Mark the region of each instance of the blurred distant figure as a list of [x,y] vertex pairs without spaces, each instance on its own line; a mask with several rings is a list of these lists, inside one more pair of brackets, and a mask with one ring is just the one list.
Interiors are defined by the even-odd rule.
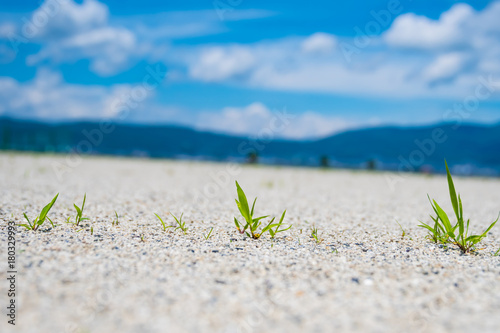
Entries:
[[434,169],[431,165],[427,164],[425,164],[420,167],[419,171],[424,174],[430,175],[434,173]]
[[368,170],[376,170],[377,166],[376,164],[376,160],[375,159],[371,159],[366,162],[367,171]]
[[249,153],[247,157],[247,163],[250,164],[257,164],[258,162],[258,154],[254,151],[253,151]]
[[328,156],[324,155],[323,154],[320,158],[320,166],[324,168],[328,168],[330,165],[329,159]]

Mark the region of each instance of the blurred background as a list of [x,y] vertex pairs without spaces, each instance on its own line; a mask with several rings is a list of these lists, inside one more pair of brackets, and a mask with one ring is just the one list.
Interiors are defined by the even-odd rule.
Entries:
[[415,1],[407,0],[334,2],[330,1],[211,0],[181,1],[140,0],[46,0],[17,0],[0,3],[0,146],[1,150],[192,159],[322,167],[339,167],[418,172],[443,172],[445,157],[457,174],[500,176],[500,1]]

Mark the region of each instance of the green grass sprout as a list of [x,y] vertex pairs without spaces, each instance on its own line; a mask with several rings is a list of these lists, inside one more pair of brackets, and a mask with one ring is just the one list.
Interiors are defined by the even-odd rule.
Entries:
[[319,244],[324,240],[320,238],[319,239],[318,233],[318,229],[314,227],[311,227],[311,233],[310,237],[314,239],[318,245]]
[[499,256],[500,254],[500,248],[499,248],[494,255],[495,256]]
[[89,220],[89,218],[82,217],[85,203],[86,199],[86,193],[85,193],[83,201],[81,208],[79,207],[75,204],[74,205],[75,208],[77,213],[75,218],[75,222],[74,223],[69,221],[70,217],[68,217],[67,222],[67,223],[71,223],[77,226],[79,226],[79,223],[84,220]]
[[402,232],[401,238],[403,239],[407,234],[406,232],[401,225],[397,220],[395,220],[396,222],[399,226]]
[[181,213],[181,215],[179,219],[174,215],[171,213],[170,213],[174,218],[176,221],[178,225],[174,230],[180,229],[185,233],[183,234],[187,234],[187,232],[188,228],[186,227],[185,222],[182,222],[183,213]]
[[[286,212],[286,210],[285,210],[282,215],[279,222],[276,224],[272,225],[273,220],[274,222],[274,217],[271,221],[263,230],[262,233],[264,233],[267,231],[270,233],[271,237],[273,240],[278,233],[286,231],[292,228],[292,226],[291,224],[288,228],[279,230],[279,229],[281,226],[285,216]],[[275,228],[273,231],[273,226],[275,226]]]
[[159,215],[155,213],[156,217],[158,218],[162,225],[163,229],[163,231],[165,231],[169,228],[171,228],[174,226],[168,226]]
[[[481,234],[479,235],[469,235],[469,228],[470,220],[465,221],[463,214],[463,207],[461,197],[456,192],[452,177],[445,159],[445,161],[450,197],[454,212],[457,219],[457,223],[452,225],[448,216],[435,200],[431,200],[429,196],[428,197],[432,207],[437,217],[430,216],[434,222],[434,226],[432,227],[422,222],[419,226],[425,228],[430,232],[428,236],[433,242],[439,242],[445,244],[450,242],[458,246],[463,253],[468,253],[476,250],[476,246],[482,239],[486,237],[488,233],[497,222],[500,216]],[[458,233],[456,233],[458,228]]]
[[[269,215],[254,218],[254,211],[255,205],[257,198],[254,199],[251,210],[250,210],[246,196],[242,189],[236,180],[236,184],[238,199],[235,199],[238,208],[245,221],[244,225],[234,216],[234,222],[238,230],[241,234],[245,233],[249,237],[255,239],[259,239],[265,232],[269,232],[273,239],[277,233],[285,231],[291,228],[291,225],[289,228],[280,230],[279,229],[283,221],[286,211],[284,211],[281,218],[279,223],[273,223],[276,217],[273,217],[269,223],[263,228],[261,232],[257,232],[262,222],[260,221],[263,219],[269,217]],[[248,229],[250,232],[245,231]]]
[[214,228],[212,227],[207,235],[203,235],[206,241],[207,240],[211,237],[212,232]]
[[52,199],[52,201],[43,208],[39,215],[33,220],[33,224],[29,219],[25,212],[23,214],[28,223],[29,224],[19,224],[19,226],[22,226],[29,230],[37,231],[42,224],[47,220],[51,223],[52,227],[56,227],[52,221],[47,215],[52,207],[56,201],[58,197],[59,193]]
[[116,211],[115,209],[115,211],[116,221],[115,219],[112,223],[112,225],[114,225],[118,226],[119,224],[119,217]]

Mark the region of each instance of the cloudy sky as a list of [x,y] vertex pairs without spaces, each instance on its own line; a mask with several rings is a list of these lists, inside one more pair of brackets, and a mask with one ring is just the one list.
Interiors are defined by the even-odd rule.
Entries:
[[51,121],[83,119],[113,119],[130,122],[179,124],[205,130],[241,134],[254,133],[268,124],[276,113],[283,112],[293,115],[293,121],[278,135],[290,138],[306,138],[321,137],[350,128],[388,124],[420,125],[447,120],[464,108],[469,111],[460,115],[465,121],[491,123],[500,121],[500,1],[463,2],[439,0],[376,0],[354,1],[190,0],[177,1],[145,0],[74,1],[70,0],[17,0],[0,3],[0,115]]

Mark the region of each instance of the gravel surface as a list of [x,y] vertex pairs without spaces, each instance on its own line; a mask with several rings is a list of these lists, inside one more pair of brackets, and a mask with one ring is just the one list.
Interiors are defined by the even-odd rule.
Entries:
[[[444,176],[404,175],[337,170],[253,166],[177,161],[95,157],[80,159],[75,157],[40,155],[0,154],[0,217],[2,301],[0,332],[500,332],[500,257],[492,256],[500,246],[500,224],[493,228],[476,255],[462,255],[455,247],[443,248],[425,240],[426,231],[417,227],[418,220],[429,222],[430,206],[426,196],[427,192],[452,213]],[[500,179],[455,177],[455,184],[463,199],[465,215],[471,218],[472,231],[479,232],[495,219],[500,209]],[[7,324],[7,221],[23,222],[22,212],[33,218],[56,193],[61,193],[49,216],[58,226],[52,229],[47,223],[37,232],[17,229],[16,329]],[[256,214],[278,216],[286,209],[285,223],[294,227],[273,241],[266,235],[256,241],[238,234],[232,219],[237,216],[235,178],[251,200],[257,195]],[[173,225],[174,221],[168,212],[183,216],[189,229],[186,234],[172,228],[164,232],[154,212]],[[63,222],[76,214],[72,203],[80,205],[85,192],[88,198],[83,215],[91,219],[78,228]],[[317,244],[310,236],[312,226],[317,226],[322,243]],[[396,218],[408,233],[403,239]],[[213,226],[213,233],[208,241],[204,237]],[[116,211],[119,224],[114,225]]]

